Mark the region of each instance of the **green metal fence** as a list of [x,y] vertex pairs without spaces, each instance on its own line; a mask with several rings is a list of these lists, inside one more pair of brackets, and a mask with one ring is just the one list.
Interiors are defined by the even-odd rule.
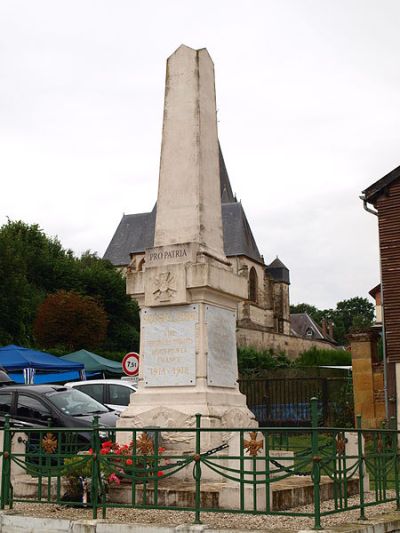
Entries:
[[[197,414],[195,427],[183,428],[104,429],[95,418],[92,428],[87,430],[50,428],[24,429],[10,427],[9,418],[5,421],[3,450],[0,454],[2,462],[0,505],[3,510],[17,502],[57,503],[72,506],[90,506],[96,519],[100,510],[104,519],[108,508],[117,507],[194,511],[196,523],[201,523],[201,512],[225,512],[312,517],[315,529],[320,529],[322,517],[358,508],[360,518],[364,518],[368,507],[393,501],[400,510],[398,451],[398,434],[395,420],[391,420],[390,427],[379,430],[363,430],[359,416],[357,428],[317,428],[318,400],[312,399],[312,428],[203,428],[201,417]],[[303,487],[301,504],[310,503],[311,507],[299,510],[280,500],[279,486],[290,481],[293,487]],[[30,475],[30,492],[22,493],[12,474],[12,469]]]

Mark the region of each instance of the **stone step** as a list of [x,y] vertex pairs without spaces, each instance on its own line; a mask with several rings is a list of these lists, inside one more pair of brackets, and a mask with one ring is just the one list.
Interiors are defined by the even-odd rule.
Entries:
[[[309,504],[314,500],[314,488],[310,478],[305,476],[293,476],[271,484],[271,494],[272,510],[277,511],[285,510]],[[195,506],[195,483],[169,479],[170,480],[159,481],[157,506],[191,508]],[[239,497],[239,484],[215,482],[201,484],[201,508],[217,509],[221,507],[226,507],[226,501],[232,501],[228,508],[238,508]],[[16,478],[13,483],[14,497],[19,498],[36,499],[38,494],[37,479],[24,475]],[[128,505],[132,502],[132,489],[130,484],[126,483],[109,487],[107,499],[113,503],[120,503]],[[136,489],[136,505],[154,505],[154,487],[148,486],[145,491],[143,485],[137,484]],[[334,485],[330,478],[323,476],[320,483],[320,495],[321,501],[332,499],[334,495]],[[358,478],[354,478],[347,481],[347,492],[349,496],[358,494]],[[251,509],[253,502],[253,488],[247,484],[245,494],[245,508]],[[56,501],[56,483],[54,479],[51,484],[51,500]],[[265,490],[262,497],[257,496],[259,510],[265,503]],[[47,498],[47,479],[43,479],[42,494]],[[66,491],[65,483],[61,488],[61,495]]]

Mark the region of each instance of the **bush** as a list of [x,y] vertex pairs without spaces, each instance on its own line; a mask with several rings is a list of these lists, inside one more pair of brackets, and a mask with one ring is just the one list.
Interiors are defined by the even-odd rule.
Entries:
[[108,321],[107,315],[102,306],[93,298],[81,295],[72,291],[68,292],[62,290],[53,294],[49,294],[39,307],[33,328],[35,337],[39,346],[44,348],[59,347],[77,350],[84,346],[93,349],[100,345],[106,337]]
[[284,353],[275,354],[271,349],[259,351],[252,347],[238,347],[238,362],[239,372],[243,375],[257,375],[261,370],[280,368],[287,368],[293,364]]
[[351,366],[351,353],[344,350],[325,350],[314,347],[301,353],[299,357],[295,362],[295,365],[299,367],[322,366],[328,365],[337,366]]

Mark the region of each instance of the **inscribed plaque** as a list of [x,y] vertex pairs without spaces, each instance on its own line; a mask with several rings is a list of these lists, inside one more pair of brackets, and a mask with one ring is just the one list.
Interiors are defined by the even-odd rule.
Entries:
[[198,305],[186,305],[184,306],[171,306],[163,308],[145,308],[141,313],[143,345],[144,383],[149,387],[195,386],[196,375],[195,327],[198,321]]
[[237,379],[237,361],[236,338],[236,314],[228,309],[224,309],[207,304],[206,309],[205,318],[207,325],[208,353],[207,364],[207,381],[209,386],[217,386],[235,388]]

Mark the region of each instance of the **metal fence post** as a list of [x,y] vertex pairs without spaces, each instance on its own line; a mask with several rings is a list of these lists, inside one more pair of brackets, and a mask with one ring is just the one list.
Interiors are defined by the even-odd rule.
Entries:
[[10,421],[10,417],[7,413],[5,416],[3,446],[3,458],[1,482],[1,503],[0,508],[3,509],[9,504],[10,486],[11,464],[11,440]]
[[321,529],[320,504],[320,464],[321,458],[319,455],[318,432],[318,399],[314,397],[310,400],[311,406],[311,422],[312,426],[311,435],[312,465],[312,473],[311,475],[313,483],[314,501],[314,529],[318,530]]
[[364,460],[363,445],[362,438],[363,438],[361,429],[362,427],[362,422],[361,415],[357,415],[356,420],[357,436],[358,450],[359,472],[359,482],[360,504],[360,513],[359,520],[366,520],[365,509],[364,479]]
[[195,524],[201,524],[200,516],[201,500],[201,463],[200,465],[201,457],[201,433],[200,429],[201,425],[201,414],[196,414],[196,425],[195,448],[195,454],[194,458],[195,462],[194,468],[195,486]]
[[92,447],[93,451],[92,458],[92,470],[91,491],[91,495],[90,493],[92,507],[93,519],[97,519],[98,501],[98,493],[99,495],[98,486],[100,479],[100,473],[99,458],[100,450],[99,427],[99,416],[97,415],[93,418],[92,429],[92,441],[93,445]]
[[398,457],[398,441],[397,424],[397,420],[395,416],[391,416],[389,423],[389,427],[393,430],[392,435],[392,448],[394,456],[394,470],[396,498],[396,510],[400,510],[400,493],[399,480]]

